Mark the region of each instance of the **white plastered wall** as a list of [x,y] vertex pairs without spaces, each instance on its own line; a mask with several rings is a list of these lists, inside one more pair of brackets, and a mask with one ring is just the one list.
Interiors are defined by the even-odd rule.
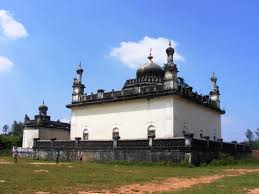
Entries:
[[89,135],[89,140],[98,139],[112,139],[112,132],[115,127],[119,128],[119,132],[121,139],[130,139],[147,138],[147,130],[150,125],[154,125],[156,129],[156,138],[160,138],[183,137],[183,130],[190,133],[194,133],[194,138],[200,138],[201,129],[203,136],[209,136],[212,140],[214,136],[217,138],[221,138],[221,114],[216,111],[177,96],[165,96],[163,97],[158,97],[150,99],[141,99],[94,105],[75,107],[72,108],[71,123],[71,129],[70,138],[80,137],[83,138],[83,133],[84,129],[88,129]]
[[217,138],[221,138],[221,115],[220,113],[216,111],[192,102],[189,100],[176,96],[174,96],[173,104],[174,110],[174,126],[175,136],[182,136],[182,132],[183,130],[189,133],[193,133],[195,138],[199,138],[200,137],[201,129],[202,131],[203,136],[209,136],[211,140],[215,137]]
[[173,137],[173,96],[166,96],[164,97],[158,97],[150,99],[141,99],[124,101],[111,103],[90,105],[88,106],[72,107],[71,124],[71,134],[70,136],[72,140],[76,137],[83,137],[83,131],[87,128],[89,132],[89,140],[94,139],[112,139],[112,132],[115,127],[119,128],[119,134],[122,139],[126,139],[147,138],[147,130],[150,125],[154,125],[156,129],[156,138],[164,138]]
[[23,142],[22,147],[25,148],[32,148],[33,146],[33,138],[39,138],[39,130],[37,129],[33,129],[31,128],[29,129],[25,127],[23,131]]

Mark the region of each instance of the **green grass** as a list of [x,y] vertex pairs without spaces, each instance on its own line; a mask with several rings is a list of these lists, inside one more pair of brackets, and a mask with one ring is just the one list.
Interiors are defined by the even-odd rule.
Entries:
[[249,173],[249,174],[233,177],[226,177],[224,178],[209,184],[203,184],[199,186],[194,186],[194,187],[173,192],[163,192],[163,194],[167,194],[171,193],[176,194],[202,194],[200,193],[209,194],[219,194],[217,193],[224,194],[242,194],[247,193],[247,190],[250,189],[255,188],[259,188],[259,174],[253,173]]
[[[34,193],[38,191],[44,191],[54,193],[76,193],[79,191],[83,191],[107,189],[112,189],[119,186],[138,182],[139,183],[144,183],[153,180],[157,180],[172,177],[189,177],[206,176],[224,173],[222,169],[235,167],[236,168],[259,168],[259,163],[240,164],[232,166],[212,166],[191,168],[171,166],[150,165],[140,164],[136,163],[132,165],[128,164],[110,163],[112,164],[94,163],[84,163],[74,162],[58,165],[33,165],[28,163],[35,162],[48,162],[46,161],[41,161],[25,159],[19,159],[18,164],[0,164],[0,180],[4,180],[6,182],[0,184],[0,193]],[[259,187],[259,174],[249,174],[238,177],[228,177],[207,185],[196,186],[190,189],[182,190],[178,193],[217,193],[216,191],[223,191],[226,193],[236,192],[242,191],[242,188]],[[33,170],[46,170],[49,172],[35,173]],[[13,161],[11,157],[6,157],[3,159]],[[218,187],[218,185],[224,185],[224,188]]]

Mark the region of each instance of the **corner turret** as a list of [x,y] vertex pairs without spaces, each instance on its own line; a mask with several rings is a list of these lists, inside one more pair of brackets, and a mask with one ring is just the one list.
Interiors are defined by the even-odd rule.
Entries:
[[220,108],[220,102],[219,95],[220,97],[219,87],[217,85],[217,78],[215,74],[216,73],[213,73],[211,79],[212,87],[210,93],[210,99],[214,102],[215,102],[218,108]]
[[80,101],[80,97],[84,94],[84,89],[85,87],[83,83],[82,85],[82,78],[83,70],[81,64],[82,63],[80,63],[77,68],[76,72],[77,74],[76,78],[74,78],[73,84],[72,88],[73,86],[72,102],[76,102]]
[[173,89],[177,90],[178,89],[177,78],[177,72],[178,72],[176,64],[174,64],[173,59],[174,52],[174,48],[171,47],[171,41],[169,41],[169,46],[166,50],[167,56],[167,62],[164,66],[164,89]]

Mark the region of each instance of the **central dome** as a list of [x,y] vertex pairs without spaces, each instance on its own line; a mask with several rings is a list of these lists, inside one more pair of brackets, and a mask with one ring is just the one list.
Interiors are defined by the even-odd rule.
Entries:
[[163,78],[164,74],[164,72],[162,68],[158,65],[154,63],[153,64],[151,53],[148,58],[148,62],[138,69],[136,74],[137,78],[148,77],[154,77]]
[[48,107],[44,104],[44,100],[43,103],[43,104],[39,106],[39,114],[42,115],[47,115]]

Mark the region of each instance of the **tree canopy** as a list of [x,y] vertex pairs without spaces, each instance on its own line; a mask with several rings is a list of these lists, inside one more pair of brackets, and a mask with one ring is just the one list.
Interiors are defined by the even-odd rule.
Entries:
[[22,136],[23,132],[23,129],[22,124],[23,126],[22,122],[20,122],[14,121],[11,128],[11,133],[14,135]]

